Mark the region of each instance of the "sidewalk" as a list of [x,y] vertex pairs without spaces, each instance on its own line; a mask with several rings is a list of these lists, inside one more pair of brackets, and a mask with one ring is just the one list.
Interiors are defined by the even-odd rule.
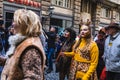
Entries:
[[51,73],[47,73],[45,70],[45,80],[59,80],[59,73],[56,73],[55,70],[55,62],[53,65],[53,71]]
[[[46,73],[46,70],[45,73],[45,80],[59,80],[59,73],[56,73],[55,71],[56,67],[55,69],[55,63],[53,63],[53,71],[50,73]],[[65,80],[67,80],[66,78]]]

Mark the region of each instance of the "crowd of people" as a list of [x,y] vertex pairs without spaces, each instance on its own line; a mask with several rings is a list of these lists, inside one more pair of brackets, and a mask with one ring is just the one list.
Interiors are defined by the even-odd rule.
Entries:
[[[0,72],[1,80],[45,80],[44,73],[46,71],[48,75],[53,69],[53,58],[55,59],[56,69],[56,73],[59,73],[59,80],[64,80],[66,76],[68,80],[120,80],[120,53],[119,55],[120,49],[120,41],[119,43],[120,37],[120,25],[117,23],[111,23],[106,27],[104,27],[98,31],[97,37],[95,40],[92,35],[91,27],[89,24],[85,23],[81,25],[80,26],[80,33],[77,35],[74,29],[67,27],[64,30],[64,31],[63,35],[58,35],[57,32],[58,31],[56,27],[51,26],[48,32],[44,30],[43,30],[39,16],[37,14],[30,10],[23,9],[19,9],[14,12],[14,14],[13,21],[10,27],[6,30],[5,31],[3,23],[4,24],[3,20],[0,20]],[[103,71],[105,71],[104,74],[103,73],[102,75]],[[47,65],[47,70],[46,68]]]

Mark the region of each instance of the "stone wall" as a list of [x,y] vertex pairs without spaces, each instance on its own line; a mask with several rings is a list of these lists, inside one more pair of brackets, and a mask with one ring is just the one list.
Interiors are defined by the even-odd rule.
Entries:
[[3,19],[3,2],[2,4],[3,0],[0,0],[0,19]]
[[43,24],[43,28],[46,28],[44,29],[49,30],[50,21],[50,17],[48,11],[49,6],[51,5],[50,0],[42,0],[41,5],[42,3],[41,11],[42,9],[41,15],[42,13],[42,17],[44,17],[44,20],[42,20]]
[[78,31],[79,33],[79,29],[80,19],[81,7],[81,0],[74,0],[73,7],[73,26],[77,33]]
[[98,4],[96,8],[96,15],[95,26],[95,30],[99,29],[98,28],[98,24],[99,26],[101,15],[100,17],[101,13],[101,6]]

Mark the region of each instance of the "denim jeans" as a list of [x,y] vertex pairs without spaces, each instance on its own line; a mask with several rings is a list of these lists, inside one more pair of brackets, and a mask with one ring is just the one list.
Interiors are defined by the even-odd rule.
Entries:
[[47,53],[48,65],[49,69],[53,70],[53,61],[52,60],[55,49],[53,48],[48,48],[48,52],[47,50],[48,55]]

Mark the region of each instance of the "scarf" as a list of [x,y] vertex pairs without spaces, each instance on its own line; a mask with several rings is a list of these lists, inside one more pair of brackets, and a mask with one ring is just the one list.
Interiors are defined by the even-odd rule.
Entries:
[[6,53],[6,57],[8,57],[12,55],[13,55],[14,52],[16,48],[16,46],[26,38],[28,37],[24,36],[20,35],[22,34],[16,34],[11,36],[10,36],[8,40],[10,47]]

